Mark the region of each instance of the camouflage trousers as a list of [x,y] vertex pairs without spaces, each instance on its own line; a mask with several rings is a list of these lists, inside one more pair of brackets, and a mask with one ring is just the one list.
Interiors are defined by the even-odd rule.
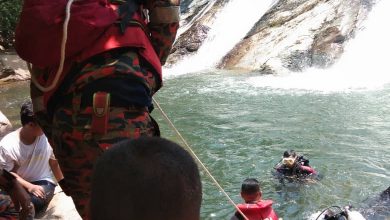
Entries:
[[120,88],[113,86],[112,100],[108,115],[108,123],[104,134],[97,132],[92,127],[92,121],[94,113],[92,95],[84,92],[84,88],[92,83],[110,78],[131,77],[132,81],[140,83],[150,91],[147,95],[152,95],[160,88],[156,75],[139,55],[133,49],[126,49],[102,54],[88,61],[71,81],[68,88],[60,92],[60,97],[54,98],[57,104],[51,105],[52,109],[49,114],[39,110],[42,105],[38,98],[43,95],[32,83],[31,90],[31,96],[33,100],[35,114],[39,123],[51,144],[65,178],[59,184],[66,194],[72,197],[79,213],[84,219],[88,217],[88,208],[92,175],[95,162],[100,155],[113,144],[119,141],[130,138],[137,138],[141,136],[154,136],[159,135],[158,126],[151,117],[147,108],[132,106],[126,102],[113,102],[115,94]]
[[92,107],[86,107],[81,109],[77,112],[70,106],[65,106],[57,109],[54,114],[52,126],[52,139],[53,149],[61,168],[65,178],[63,182],[60,182],[61,187],[67,195],[71,196],[79,213],[84,219],[88,218],[88,208],[91,189],[91,181],[95,160],[107,149],[113,144],[119,141],[130,138],[137,138],[141,136],[155,136],[157,127],[149,114],[146,108],[132,107],[111,107],[109,113],[108,129],[106,135],[91,133]]

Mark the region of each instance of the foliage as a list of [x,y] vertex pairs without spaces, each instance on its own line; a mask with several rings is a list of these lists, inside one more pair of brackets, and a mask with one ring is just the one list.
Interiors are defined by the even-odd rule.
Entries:
[[22,0],[0,0],[0,48],[3,47],[8,48],[12,46],[14,41],[14,30],[16,26],[17,20],[18,19],[22,4]]

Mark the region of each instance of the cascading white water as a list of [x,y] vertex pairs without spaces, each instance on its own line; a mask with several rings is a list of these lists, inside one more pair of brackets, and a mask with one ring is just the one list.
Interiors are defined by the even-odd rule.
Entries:
[[[213,1],[208,2],[206,7],[205,7],[198,13],[187,23],[185,23],[181,22],[180,27],[177,33],[177,38],[183,33],[186,31],[192,26],[195,21],[201,17],[214,5],[216,1],[215,0]],[[199,3],[199,1],[194,1],[190,4],[189,8],[194,7],[195,3]],[[189,14],[193,13],[194,12],[190,12]],[[183,16],[182,14],[181,16]]]
[[241,40],[254,25],[263,15],[276,1],[274,0],[230,0],[220,13],[216,15],[216,20],[210,28],[210,31],[206,40],[195,55],[185,58],[176,65],[165,72],[169,75],[179,75],[191,72],[196,72],[214,67],[219,60]]
[[370,13],[368,19],[365,23],[365,29],[359,31],[355,39],[351,40],[345,49],[345,52],[337,63],[332,67],[328,69],[316,69],[312,68],[302,73],[291,73],[290,75],[278,76],[258,76],[249,78],[247,82],[256,87],[265,87],[281,89],[293,89],[314,91],[329,92],[375,89],[381,88],[390,82],[390,74],[387,55],[390,51],[389,28],[387,24],[390,19],[390,1],[382,0],[376,4]]

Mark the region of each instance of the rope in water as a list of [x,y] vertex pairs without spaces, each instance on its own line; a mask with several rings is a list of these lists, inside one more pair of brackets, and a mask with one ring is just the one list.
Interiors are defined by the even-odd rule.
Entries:
[[196,159],[203,169],[211,179],[217,187],[225,196],[229,201],[242,216],[247,220],[249,220],[248,219],[238,207],[235,203],[225,191],[215,178],[200,159],[192,149],[184,138],[181,134],[176,128],[175,126],[163,110],[159,104],[153,96],[153,101],[161,113],[172,129],[184,144],[187,149],[195,159]]

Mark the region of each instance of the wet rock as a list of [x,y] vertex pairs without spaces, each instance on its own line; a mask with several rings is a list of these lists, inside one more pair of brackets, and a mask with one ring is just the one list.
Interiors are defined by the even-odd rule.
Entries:
[[12,53],[8,53],[6,54],[0,54],[0,84],[2,83],[6,83],[18,81],[22,81],[29,80],[30,78],[30,74],[27,68],[25,61],[21,60],[16,54]]
[[365,200],[363,205],[360,207],[360,211],[366,218],[367,219],[381,219],[385,220],[389,219],[390,213],[390,187],[389,187],[377,196],[372,197]]
[[319,32],[314,38],[311,50],[312,58],[311,56],[312,61],[312,65],[316,67],[327,67],[333,64],[340,57],[344,50],[343,44],[347,38],[341,34],[341,30],[337,27],[327,27],[323,32]]
[[192,53],[197,51],[207,36],[207,34],[210,28],[207,26],[201,24],[197,24],[192,28],[187,31],[188,32],[183,33],[181,37],[174,45],[172,49],[171,54],[168,59],[168,63],[174,63],[183,58],[181,57]]
[[215,16],[223,7],[228,1],[224,0],[211,1],[201,0],[196,1],[192,1],[190,5],[188,2],[182,7],[182,11],[180,28],[179,33],[167,61],[168,66],[175,63],[180,60],[185,56],[193,54],[197,51],[207,37],[209,31],[211,26],[215,20]]
[[265,65],[279,73],[290,71],[301,71],[311,66],[322,67],[327,67],[335,62],[342,55],[344,46],[346,41],[354,36],[361,26],[371,8],[373,1],[349,0],[342,1],[334,0],[280,0],[277,4],[272,7],[257,23],[249,32],[244,39],[240,42],[223,58],[218,66],[221,68],[232,69],[238,69],[260,70]]
[[298,72],[303,70],[307,67],[312,65],[312,59],[310,59],[310,55],[309,51],[304,51],[292,51],[290,55],[288,57],[282,58],[283,60],[283,67],[286,68],[291,71]]

